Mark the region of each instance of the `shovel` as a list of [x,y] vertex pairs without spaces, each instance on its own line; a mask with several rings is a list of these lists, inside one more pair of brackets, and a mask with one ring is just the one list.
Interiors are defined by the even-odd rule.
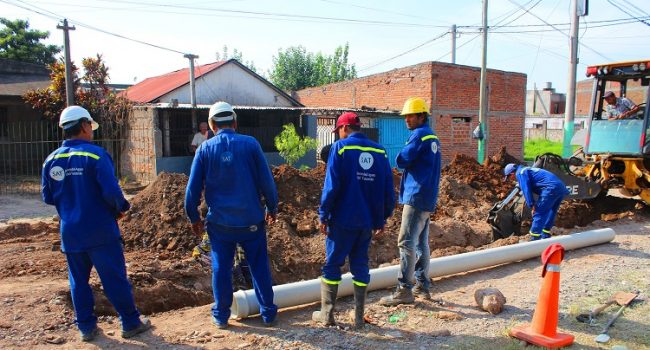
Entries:
[[621,292],[617,292],[614,297],[616,303],[621,306],[614,316],[609,321],[598,336],[595,339],[596,342],[601,343],[606,343],[610,340],[610,336],[607,333],[609,329],[627,306],[639,295],[639,291],[635,291],[634,293]]
[[614,294],[604,303],[598,306],[593,308],[589,313],[583,313],[576,316],[577,321],[591,325],[595,325],[595,319],[599,314],[612,305],[616,304],[622,306],[626,300],[630,297],[632,293],[623,292],[619,291]]

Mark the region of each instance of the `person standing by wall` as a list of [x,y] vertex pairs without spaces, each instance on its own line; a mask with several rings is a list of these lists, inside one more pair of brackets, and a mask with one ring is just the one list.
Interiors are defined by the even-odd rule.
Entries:
[[68,267],[71,295],[76,317],[75,321],[81,333],[81,340],[87,342],[94,340],[98,333],[97,318],[94,314],[94,300],[92,290],[88,282],[91,270],[94,266],[101,280],[104,292],[118,313],[122,324],[122,338],[129,338],[145,331],[151,327],[150,321],[145,318],[141,320],[133,298],[131,286],[127,278],[122,242],[117,220],[131,207],[124,197],[114,174],[113,164],[110,155],[102,148],[92,143],[93,133],[99,126],[92,118],[87,110],[78,106],[69,106],[61,113],[59,126],[64,129],[65,140],[61,146],[45,159],[42,174],[42,198],[45,203],[56,206],[60,219],[61,235],[61,249],[65,254]]
[[392,295],[380,298],[380,304],[387,306],[402,304],[413,303],[416,295],[430,300],[429,288],[430,284],[428,275],[430,254],[429,245],[429,234],[430,214],[435,211],[438,195],[441,167],[441,155],[439,139],[428,125],[428,108],[424,100],[420,98],[409,98],[405,103],[401,113],[404,117],[407,128],[412,131],[406,145],[400,152],[396,159],[397,167],[404,169],[400,186],[399,202],[404,205],[398,243],[400,258],[400,269],[398,275],[398,285],[396,290]]
[[325,181],[319,211],[321,233],[326,235],[326,264],[322,267],[321,286],[321,310],[313,313],[312,320],[327,325],[335,325],[334,308],[341,277],[341,267],[349,256],[349,265],[353,278],[355,305],[355,329],[361,329],[364,325],[364,310],[367,286],[370,280],[368,250],[374,229],[375,236],[381,235],[387,218],[392,214],[395,204],[392,174],[385,149],[378,144],[370,140],[361,131],[360,117],[350,111],[339,116],[334,132],[340,136],[340,140],[333,144],[329,153]]

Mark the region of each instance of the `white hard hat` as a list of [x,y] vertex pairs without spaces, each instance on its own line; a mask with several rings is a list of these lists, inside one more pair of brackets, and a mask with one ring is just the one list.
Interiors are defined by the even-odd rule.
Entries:
[[212,105],[209,111],[209,118],[217,122],[223,122],[232,121],[236,120],[236,114],[232,107],[229,103],[220,101]]
[[92,130],[96,130],[99,126],[99,124],[93,120],[88,111],[82,107],[78,106],[69,106],[62,111],[59,122],[59,127],[66,129],[70,128],[77,124],[80,119],[84,118],[91,122],[92,126]]

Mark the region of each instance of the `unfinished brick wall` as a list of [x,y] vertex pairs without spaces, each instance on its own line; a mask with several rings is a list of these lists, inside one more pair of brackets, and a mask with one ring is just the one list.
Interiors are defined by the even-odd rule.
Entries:
[[[296,91],[294,96],[307,107],[328,107],[359,108],[363,106],[386,110],[401,110],[404,102],[408,97],[417,96],[422,97],[431,106],[432,122],[443,146],[444,161],[449,162],[457,152],[477,156],[477,141],[471,138],[471,132],[478,124],[480,68],[436,62],[426,62],[419,64],[349,81]],[[525,108],[526,74],[493,70],[489,70],[487,79],[489,91],[488,107],[489,137],[487,154],[492,154],[504,145],[513,156],[523,159],[523,141]]]
[[156,161],[154,133],[154,121],[155,111],[153,108],[144,106],[135,106],[129,119],[129,125],[125,143],[125,150],[121,167],[121,173],[126,176],[131,180],[138,182],[144,185],[148,184],[154,180],[156,176],[156,171],[155,167]]

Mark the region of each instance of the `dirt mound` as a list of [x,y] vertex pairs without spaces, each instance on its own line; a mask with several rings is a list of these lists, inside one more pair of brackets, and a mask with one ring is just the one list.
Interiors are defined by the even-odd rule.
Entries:
[[596,220],[613,221],[627,217],[632,217],[641,220],[647,219],[650,215],[650,211],[647,205],[633,199],[608,196],[601,196],[597,198],[587,201],[566,201],[562,203],[556,219],[556,226],[564,228],[573,228],[577,226],[584,226]]
[[39,221],[37,222],[18,222],[12,223],[0,228],[0,241],[18,238],[25,238],[41,234],[54,233],[59,233],[59,226],[58,222],[49,222]]
[[191,232],[191,226],[185,214],[184,207],[185,190],[188,179],[187,175],[167,173],[160,173],[156,180],[132,199],[130,209],[126,217],[120,220],[120,227],[127,250],[142,250],[165,251],[170,253],[183,252],[188,252],[197,244],[195,235]]

